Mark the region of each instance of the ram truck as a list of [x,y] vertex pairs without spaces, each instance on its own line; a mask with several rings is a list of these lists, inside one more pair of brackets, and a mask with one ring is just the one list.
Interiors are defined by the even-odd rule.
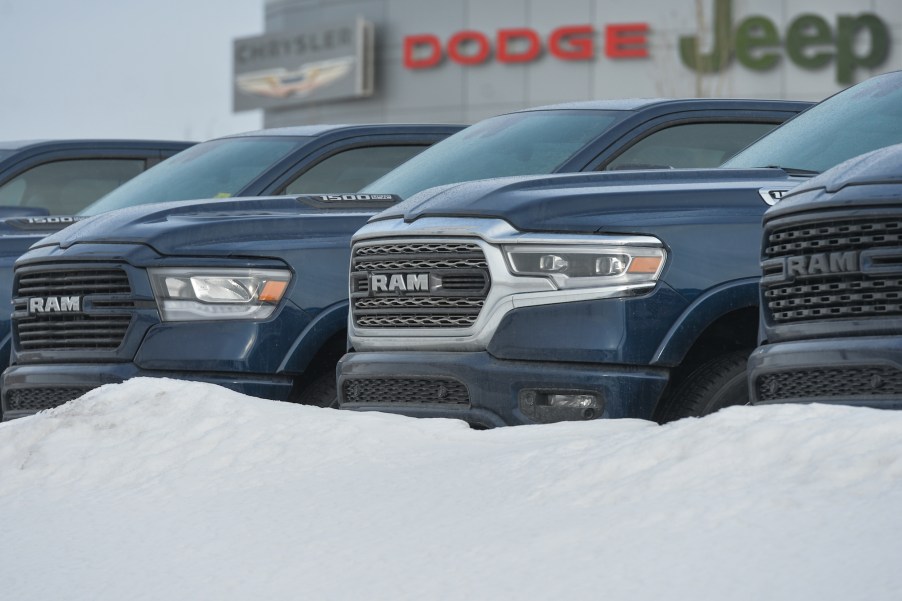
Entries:
[[[375,176],[363,148],[327,158],[298,178],[286,161],[279,177],[244,189],[226,182],[254,173],[286,147],[300,142],[239,137],[240,147],[223,142],[206,152],[205,143],[99,202],[88,213],[120,209],[86,221],[42,242],[19,261],[15,275],[12,366],[3,375],[2,407],[4,420],[57,405],[100,385],[142,375],[209,381],[260,397],[322,405],[335,404],[335,364],[346,349],[347,277],[351,235],[371,216],[398,198],[374,190],[383,186],[405,197],[423,188],[474,177],[619,168],[640,164],[664,167],[714,164],[809,106],[800,102],[744,100],[646,100],[583,103],[540,108],[487,119],[433,146],[357,194],[332,194],[357,190]],[[226,196],[233,194],[287,194],[287,198],[229,199],[140,207],[147,199],[173,197],[180,198]]]
[[[166,159],[191,146],[191,141],[81,139],[77,140],[52,140],[0,142],[0,299],[11,299],[12,272],[14,261],[35,241],[82,218],[74,215],[106,194]],[[7,366],[10,352],[10,304],[4,300],[0,305],[0,371]]]
[[902,141],[902,72],[873,78],[825,100],[747,148],[717,170],[648,171],[512,178],[465,183],[427,190],[377,215],[353,237],[350,278],[349,351],[338,365],[338,401],[344,409],[388,411],[412,416],[459,418],[480,427],[605,418],[671,419],[708,414],[725,406],[749,402],[745,367],[758,335],[758,259],[762,216],[766,208],[807,178],[857,154]]
[[902,410],[902,144],[853,158],[802,185],[765,213],[761,263],[761,318],[763,339],[749,360],[749,394],[752,404],[791,403],[826,403]]

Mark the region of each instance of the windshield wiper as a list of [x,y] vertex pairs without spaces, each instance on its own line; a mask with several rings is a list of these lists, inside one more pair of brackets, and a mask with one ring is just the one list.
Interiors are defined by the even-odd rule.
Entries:
[[796,168],[789,167],[778,165],[767,165],[763,168],[774,168],[781,169],[787,173],[791,175],[804,176],[815,176],[820,174],[820,172],[812,170]]

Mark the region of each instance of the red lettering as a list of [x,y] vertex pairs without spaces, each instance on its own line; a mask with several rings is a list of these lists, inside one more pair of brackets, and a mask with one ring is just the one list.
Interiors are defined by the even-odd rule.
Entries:
[[606,55],[610,58],[646,58],[648,54],[646,35],[648,28],[647,23],[608,25],[605,30],[605,41]]
[[[498,31],[496,56],[499,62],[506,63],[517,63],[528,62],[536,59],[540,53],[541,47],[541,42],[537,33],[530,29],[523,28],[519,29],[503,29]],[[514,52],[509,49],[510,42],[518,40],[527,40],[528,46],[524,51]]]
[[591,25],[583,26],[569,26],[561,27],[553,31],[549,39],[549,49],[552,55],[563,60],[585,60],[594,58],[595,50],[593,36],[595,31]]
[[[404,37],[403,54],[403,60],[405,68],[412,69],[421,69],[435,67],[442,59],[441,43],[437,36],[429,34],[413,35]],[[419,57],[414,56],[425,48],[428,49],[428,55]]]
[[[446,52],[453,62],[467,67],[487,63],[492,53],[492,44],[485,34],[470,29],[452,34],[444,49],[441,41],[437,36],[429,34],[406,36],[403,41],[403,65],[409,69],[424,69],[434,67],[442,61]],[[596,56],[595,31],[592,25],[562,26],[552,31],[547,40],[549,53],[558,59],[567,61],[592,60]],[[604,52],[607,57],[613,59],[645,58],[649,56],[647,36],[649,31],[648,23],[609,24],[604,28],[605,44]],[[543,51],[543,43],[537,32],[531,28],[519,28],[499,29],[497,33],[495,53],[498,62],[507,64],[532,62],[539,58]]]
[[[484,34],[474,31],[461,31],[452,36],[448,43],[448,55],[453,61],[463,65],[475,65],[485,62],[489,55],[490,49],[489,41]],[[466,54],[461,52],[461,46],[468,46],[474,43],[477,47],[476,53]]]

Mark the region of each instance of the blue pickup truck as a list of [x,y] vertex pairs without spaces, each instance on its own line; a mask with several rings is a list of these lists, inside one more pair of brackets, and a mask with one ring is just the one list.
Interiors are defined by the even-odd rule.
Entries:
[[[226,199],[129,208],[101,214],[42,241],[17,263],[14,287],[12,366],[4,373],[2,403],[4,420],[57,405],[100,385],[142,375],[209,381],[260,397],[322,405],[335,403],[334,366],[346,349],[347,277],[351,235],[371,216],[395,200],[377,189],[405,197],[423,188],[475,177],[652,166],[713,165],[807,107],[809,103],[749,100],[646,100],[584,103],[540,108],[487,119],[441,142],[357,194],[333,194],[339,184],[351,193],[361,188],[361,180],[336,177],[339,172],[356,175],[368,165],[356,159],[311,173],[320,176],[293,180],[287,173],[273,184],[244,190],[227,186],[194,188],[190,195],[208,197],[247,194],[287,194],[282,198]],[[164,163],[144,179],[107,197],[87,212],[96,212],[136,205],[185,177],[172,177]],[[191,164],[203,143],[171,165]]]
[[[76,221],[73,215],[111,191],[154,166],[191,146],[191,142],[145,140],[82,139],[78,140],[51,140],[0,142],[0,299],[9,299],[11,295],[13,262],[35,241]],[[0,301],[0,370],[6,367],[10,352],[10,304]]]
[[[763,339],[749,361],[750,400],[754,404],[787,403],[834,403],[902,410],[902,144],[853,158],[800,186],[765,214],[762,250],[761,315]],[[872,127],[902,128],[902,106],[894,114],[876,115]]]
[[352,350],[338,364],[338,393],[341,408],[386,411],[415,416],[461,418],[478,427],[604,418],[672,419],[706,414],[728,405],[749,402],[745,367],[758,335],[758,261],[762,214],[789,190],[812,175],[857,154],[902,141],[902,72],[876,77],[833,96],[774,131],[726,163],[731,169],[606,173],[587,175],[509,178],[452,185],[425,191],[377,215],[353,237],[349,334]]
[[[314,126],[270,129],[232,135],[203,142],[173,157],[190,143],[82,142],[48,143],[20,145],[15,152],[0,150],[0,183],[0,212],[7,219],[0,219],[0,298],[12,298],[13,264],[31,245],[50,234],[87,217],[112,210],[159,202],[203,198],[225,199],[234,196],[298,194],[309,190],[323,192],[357,190],[436,142],[461,129],[454,125],[387,125]],[[10,303],[0,303],[0,370],[7,368],[11,348]],[[117,188],[111,182],[116,174],[123,180],[138,175]],[[159,163],[153,170],[138,174],[144,167]]]

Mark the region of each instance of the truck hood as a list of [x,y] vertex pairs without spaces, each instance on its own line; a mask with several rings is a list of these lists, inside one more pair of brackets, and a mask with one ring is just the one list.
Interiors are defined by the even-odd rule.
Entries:
[[76,244],[137,244],[150,246],[160,254],[169,255],[186,254],[240,256],[252,250],[251,255],[257,255],[271,247],[276,250],[289,239],[310,239],[343,236],[347,238],[374,213],[388,206],[390,202],[348,203],[333,203],[318,202],[316,197],[279,197],[240,198],[174,202],[139,206],[105,213],[83,220],[42,240],[32,248],[58,246],[64,249]]
[[828,170],[797,187],[778,204],[767,212],[767,219],[815,208],[819,210],[852,206],[877,205],[898,205],[902,187],[902,143],[874,151],[852,158]]
[[504,219],[520,231],[594,232],[602,228],[613,230],[623,226],[674,224],[688,220],[718,222],[718,214],[726,210],[761,214],[768,206],[762,195],[771,190],[787,191],[802,181],[779,169],[734,170],[730,169],[705,169],[701,170],[658,170],[503,178],[470,182],[428,189],[378,214],[371,221],[402,219],[408,222],[427,217],[471,217]]

